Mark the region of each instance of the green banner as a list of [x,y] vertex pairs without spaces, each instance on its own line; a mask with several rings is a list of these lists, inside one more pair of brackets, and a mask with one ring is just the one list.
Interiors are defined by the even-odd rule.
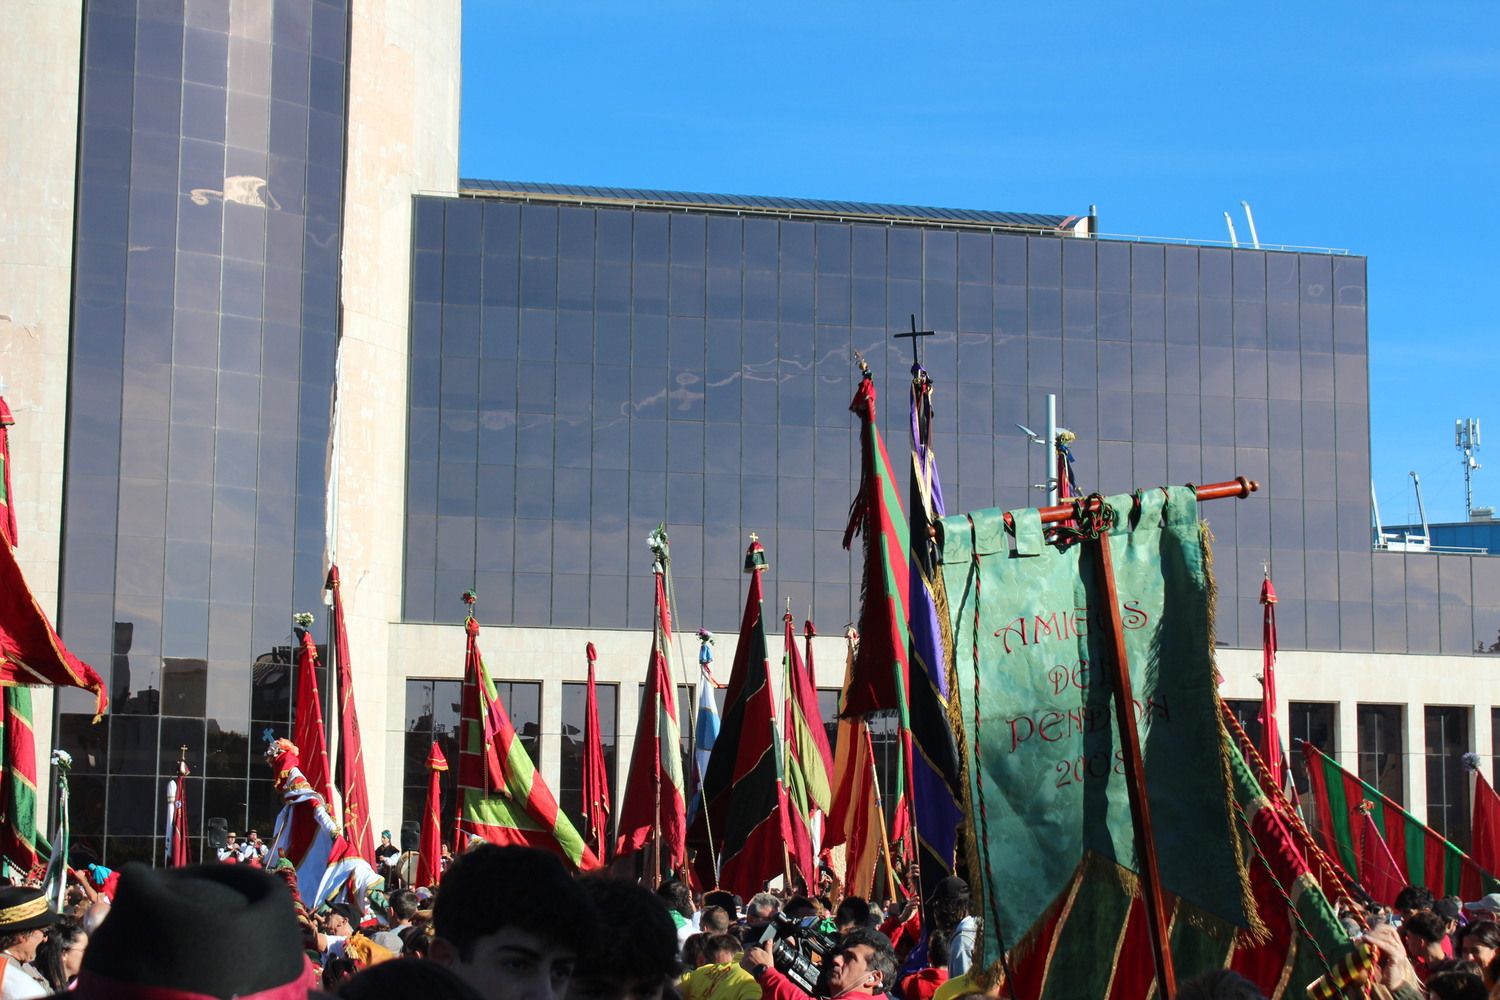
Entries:
[[[1006,531],[1001,510],[992,509],[943,519],[943,569],[962,710],[979,877],[983,886],[986,961],[1021,942],[1056,903],[1089,851],[1138,874],[1138,860],[1105,657],[1110,645],[1092,541],[1059,546],[1046,542],[1036,510],[1014,511],[1014,539]],[[1192,489],[1175,488],[1107,499],[1116,516],[1109,537],[1163,887],[1236,926],[1246,926],[1248,892],[1231,815],[1227,744],[1220,729],[1211,636],[1212,582]]]

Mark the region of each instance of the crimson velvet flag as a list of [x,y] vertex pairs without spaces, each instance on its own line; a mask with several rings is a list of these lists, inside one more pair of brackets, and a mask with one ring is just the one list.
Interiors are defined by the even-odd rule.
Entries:
[[354,695],[352,662],[338,567],[334,564],[330,569],[326,586],[332,595],[334,644],[338,684],[339,721],[339,748],[336,779],[342,795],[342,818],[346,836],[355,852],[367,860],[374,860],[374,844],[359,724]]
[[608,844],[608,819],[610,811],[610,793],[600,725],[595,670],[597,654],[592,642],[586,644],[588,675],[586,690],[586,707],[583,740],[582,782],[583,816],[588,825],[587,835],[594,843],[596,851],[603,860]]

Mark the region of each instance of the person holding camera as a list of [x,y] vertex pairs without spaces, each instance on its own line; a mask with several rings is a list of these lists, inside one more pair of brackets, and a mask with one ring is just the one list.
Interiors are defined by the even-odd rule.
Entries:
[[[836,948],[828,955],[821,983],[820,1000],[838,1000],[845,997],[886,999],[898,968],[889,938],[875,930],[856,929],[842,938]],[[807,995],[792,980],[773,967],[773,954],[765,943],[747,944],[741,964],[760,984],[762,1000],[806,1000]]]

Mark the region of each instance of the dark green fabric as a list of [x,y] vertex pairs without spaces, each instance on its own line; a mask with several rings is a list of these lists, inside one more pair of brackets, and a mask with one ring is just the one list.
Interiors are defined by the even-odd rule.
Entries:
[[[1046,545],[1038,556],[1012,554],[999,509],[943,519],[943,568],[963,710],[983,891],[986,957],[1021,941],[1066,886],[1085,850],[1091,850],[1140,872],[1104,659],[1107,625],[1097,588],[1092,544]],[[1240,927],[1246,924],[1225,773],[1209,633],[1209,579],[1192,490],[1146,491],[1136,520],[1130,495],[1108,498],[1118,518],[1109,538],[1125,633],[1163,885],[1199,907]],[[1024,533],[1032,513],[1016,512]],[[970,692],[979,691],[978,720]]]

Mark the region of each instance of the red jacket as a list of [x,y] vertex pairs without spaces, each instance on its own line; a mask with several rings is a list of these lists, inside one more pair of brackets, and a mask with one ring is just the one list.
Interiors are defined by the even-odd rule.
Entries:
[[[772,967],[768,967],[756,978],[762,987],[762,1000],[809,1000],[808,996],[787,977]],[[868,995],[871,1000],[892,1000],[887,993]],[[850,996],[859,996],[859,1000],[864,1000],[865,994],[850,994]]]
[[940,986],[949,980],[949,974],[947,968],[928,968],[907,975],[900,982],[900,990],[904,1000],[930,1000]]

